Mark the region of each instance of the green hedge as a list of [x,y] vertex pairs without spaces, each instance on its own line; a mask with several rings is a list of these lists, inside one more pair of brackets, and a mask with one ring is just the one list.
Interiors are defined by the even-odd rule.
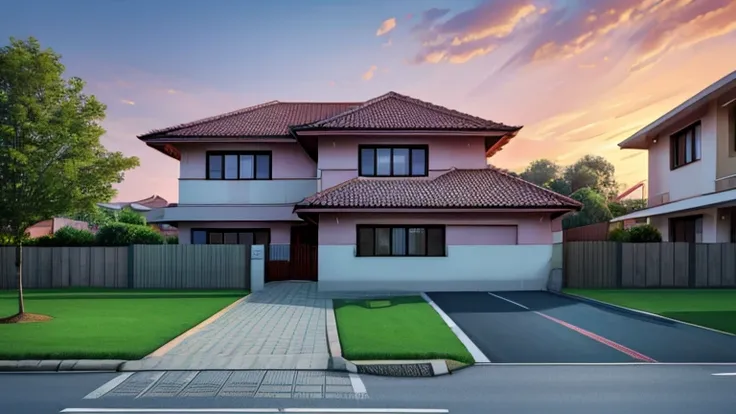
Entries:
[[625,229],[618,228],[613,230],[609,233],[609,240],[612,241],[636,243],[652,243],[661,242],[662,240],[661,234],[657,228],[648,224],[644,224]]
[[99,229],[96,235],[96,244],[100,246],[124,246],[134,244],[163,244],[164,240],[163,236],[155,230],[147,226],[123,223],[112,223],[103,226]]

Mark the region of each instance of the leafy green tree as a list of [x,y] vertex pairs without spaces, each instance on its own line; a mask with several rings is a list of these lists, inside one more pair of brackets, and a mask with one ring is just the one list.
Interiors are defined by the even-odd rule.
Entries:
[[540,159],[531,162],[527,168],[520,174],[520,177],[525,180],[540,186],[543,186],[550,182],[559,178],[560,168],[557,164],[550,160],[546,159]]
[[137,166],[139,162],[136,157],[125,157],[121,152],[108,152],[99,140],[105,132],[101,125],[106,107],[93,96],[84,94],[84,82],[77,77],[64,78],[65,67],[61,62],[61,56],[50,49],[42,49],[37,39],[19,40],[11,38],[9,45],[0,48],[0,231],[17,241],[18,314],[24,314],[22,280],[22,241],[26,228],[36,222],[72,211],[91,211],[97,202],[110,201],[116,192],[112,185],[122,181],[124,172]]
[[117,220],[118,222],[136,225],[146,225],[146,218],[141,214],[135,211],[130,208],[124,208],[118,215]]
[[615,167],[611,163],[601,156],[589,155],[585,155],[572,165],[568,166],[563,173],[563,178],[570,186],[570,191],[573,193],[583,188],[587,187],[592,189],[602,195],[607,199],[611,199],[616,196],[618,188],[615,178]]
[[553,191],[563,195],[570,196],[571,192],[570,184],[562,178],[558,178],[548,182],[543,186],[546,188]]
[[612,220],[612,215],[607,204],[606,200],[603,196],[592,189],[586,187],[574,192],[570,197],[582,203],[583,207],[580,211],[564,218],[563,223],[563,228],[572,228]]
[[96,205],[87,211],[75,212],[69,215],[70,218],[75,220],[84,221],[94,226],[101,226],[117,220],[117,218],[114,212],[110,210],[101,208]]
[[608,203],[609,208],[614,218],[621,216],[640,210],[647,208],[647,199],[627,199],[629,200],[612,201]]

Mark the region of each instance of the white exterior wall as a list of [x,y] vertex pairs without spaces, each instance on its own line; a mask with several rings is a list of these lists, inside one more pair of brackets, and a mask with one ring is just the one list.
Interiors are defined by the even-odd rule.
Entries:
[[670,241],[669,220],[672,218],[696,215],[702,215],[703,220],[702,239],[702,243],[715,243],[730,242],[730,218],[725,212],[721,212],[716,208],[710,208],[708,209],[696,210],[651,217],[649,219],[649,223],[658,228],[662,236],[662,240],[666,242]]
[[352,245],[319,245],[319,268],[318,283],[320,291],[384,291],[388,290],[417,292],[438,291],[484,291],[545,290],[550,271],[553,249],[551,244],[539,245],[451,245],[447,246],[448,255],[444,257],[356,257],[356,247]]
[[[707,110],[676,124],[659,135],[657,141],[650,146],[648,152],[648,199],[653,200],[660,194],[669,193],[669,202],[713,192],[715,187],[717,156],[716,149],[717,145],[716,134],[716,106],[710,105]],[[670,167],[670,135],[699,120],[701,121],[701,160],[692,163],[673,170]]]

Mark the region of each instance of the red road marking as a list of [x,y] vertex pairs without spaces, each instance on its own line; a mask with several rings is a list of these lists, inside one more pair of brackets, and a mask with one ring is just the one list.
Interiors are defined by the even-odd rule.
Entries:
[[645,362],[656,363],[656,360],[631,349],[608,339],[586,330],[561,320],[537,311],[534,311],[534,313],[568,328],[594,340],[617,350],[630,356],[635,359],[640,360]]

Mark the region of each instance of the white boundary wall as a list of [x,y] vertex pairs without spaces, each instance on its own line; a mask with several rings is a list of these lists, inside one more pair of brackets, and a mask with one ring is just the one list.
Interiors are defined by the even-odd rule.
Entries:
[[355,245],[319,245],[319,291],[379,291],[383,290],[420,292],[443,291],[498,291],[521,290],[545,290],[550,272],[553,245],[449,245],[447,257],[356,257]]

